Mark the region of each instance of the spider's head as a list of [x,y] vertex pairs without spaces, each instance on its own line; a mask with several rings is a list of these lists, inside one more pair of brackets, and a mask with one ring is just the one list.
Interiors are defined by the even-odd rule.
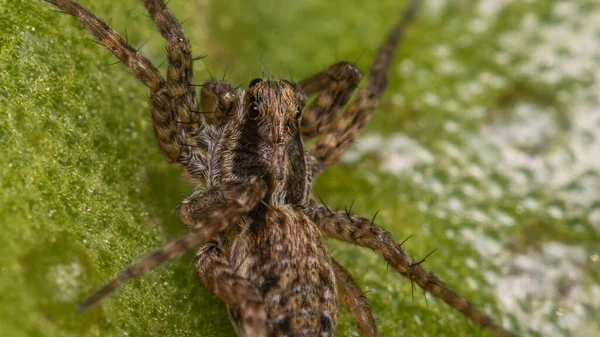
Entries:
[[308,171],[300,129],[300,119],[306,96],[300,87],[284,80],[256,79],[250,82],[250,86],[245,93],[242,105],[243,111],[238,115],[241,129],[240,142],[248,153],[254,153],[253,168],[259,170],[270,190],[267,197],[270,203],[300,204],[304,199]]
[[249,124],[254,124],[261,140],[272,147],[281,146],[293,140],[299,133],[299,121],[306,98],[304,92],[297,86],[285,80],[273,80],[255,79],[250,82],[249,88],[246,93],[244,102],[245,118]]

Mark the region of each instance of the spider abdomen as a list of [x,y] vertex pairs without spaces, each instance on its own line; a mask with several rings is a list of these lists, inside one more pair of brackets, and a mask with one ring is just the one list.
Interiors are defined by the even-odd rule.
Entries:
[[[284,206],[270,209],[266,212],[263,220],[259,219],[255,220],[234,239],[230,258],[232,266],[239,266],[238,273],[256,286],[262,296],[267,318],[268,336],[307,336],[330,337],[334,336],[337,319],[337,296],[335,278],[331,265],[331,261],[321,235],[316,226],[304,213],[292,206]],[[230,311],[234,325],[240,325],[241,314],[238,307],[231,306]]]

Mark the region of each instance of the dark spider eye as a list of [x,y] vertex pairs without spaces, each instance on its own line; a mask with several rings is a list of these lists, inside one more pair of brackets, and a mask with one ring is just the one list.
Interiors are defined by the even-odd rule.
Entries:
[[298,105],[296,113],[296,119],[300,119],[300,118],[302,115],[303,107],[300,105]]
[[249,88],[252,87],[259,82],[263,81],[262,80],[261,78],[256,78],[252,80],[249,84]]
[[249,108],[248,113],[249,117],[254,120],[258,119],[258,118],[260,115],[260,111],[258,106],[254,103],[252,103]]

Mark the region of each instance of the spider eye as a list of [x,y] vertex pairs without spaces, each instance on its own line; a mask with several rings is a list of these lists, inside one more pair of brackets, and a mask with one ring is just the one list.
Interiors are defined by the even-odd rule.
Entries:
[[248,113],[248,115],[251,119],[256,120],[258,119],[260,115],[260,111],[258,106],[254,103],[252,103],[249,108]]
[[303,107],[300,105],[298,105],[296,113],[296,119],[300,119],[300,118],[302,115]]

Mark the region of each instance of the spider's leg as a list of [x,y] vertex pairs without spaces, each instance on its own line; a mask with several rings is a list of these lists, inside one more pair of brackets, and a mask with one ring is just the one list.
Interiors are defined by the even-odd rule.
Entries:
[[[180,214],[185,214],[186,219],[194,218],[194,222],[189,233],[179,238],[169,242],[164,246],[124,269],[119,274],[100,289],[85,299],[80,305],[81,310],[89,307],[114,291],[123,283],[130,279],[138,277],[160,265],[179,256],[189,249],[204,245],[217,234],[222,231],[252,210],[263,197],[266,191],[266,186],[258,179],[252,179],[248,182],[229,185],[230,190],[223,191],[223,200],[215,201],[211,212],[202,216],[198,216],[186,208],[180,209]],[[215,190],[208,190],[207,193],[215,193]],[[207,194],[207,198],[212,197]]]
[[134,76],[153,91],[157,91],[164,87],[165,81],[159,71],[149,60],[130,45],[113,29],[103,20],[73,0],[45,0],[61,9],[66,13],[76,17],[83,27],[98,39],[99,43],[104,46],[109,50],[124,64],[130,69]]
[[421,1],[413,0],[403,14],[397,23],[389,33],[386,40],[380,47],[372,64],[367,86],[359,91],[342,116],[334,121],[327,133],[321,135],[309,151],[316,158],[317,167],[312,169],[316,172],[321,171],[337,161],[364,127],[379,104],[388,82],[388,72],[396,49],[404,34],[407,25],[414,17]]
[[344,307],[354,316],[357,323],[358,332],[360,337],[377,337],[379,336],[369,303],[348,271],[336,261],[332,258],[332,265],[336,280],[339,297]]
[[315,93],[320,93],[309,105],[304,108],[301,124],[302,136],[305,141],[329,130],[331,124],[350,99],[355,89],[362,78],[363,74],[355,65],[349,62],[339,62],[320,72],[298,83],[307,95],[311,95]]
[[233,314],[240,314],[243,316],[232,320],[235,322],[240,322],[241,326],[235,326],[240,330],[237,335],[248,337],[264,337],[267,335],[266,320],[267,316],[264,307],[262,298],[258,289],[245,278],[236,273],[225,256],[223,251],[217,242],[211,241],[198,250],[196,257],[196,267],[199,276],[206,288],[230,306],[230,308],[235,307],[236,310],[229,311]]
[[[180,139],[174,139],[170,137],[163,137],[164,133],[156,130],[157,140],[164,147],[183,146],[188,156],[168,157],[171,161],[175,160],[186,167],[185,175],[192,181],[203,181],[207,166],[206,153],[214,132],[212,127],[208,126],[216,114],[219,107],[206,109],[203,105],[199,111],[197,101],[193,73],[193,61],[191,44],[186,37],[180,24],[174,15],[168,8],[164,0],[142,0],[149,14],[161,34],[168,43],[166,50],[168,63],[166,87],[170,100],[170,106],[175,120],[180,123],[175,123],[177,134],[187,136],[185,144],[181,144]],[[227,100],[231,103],[235,101],[235,92],[228,83],[223,83],[219,86],[202,89],[203,97],[207,91],[215,94],[220,98]],[[156,109],[161,109],[160,98],[157,107],[151,93],[151,98]]]
[[[167,77],[167,89],[169,92],[175,114],[183,121],[187,123],[197,123],[199,128],[202,128],[202,115],[194,112],[196,112],[196,94],[194,86],[193,73],[193,62],[191,45],[186,37],[180,24],[163,0],[142,0],[149,14],[162,36],[169,43],[166,49],[168,62]],[[190,134],[194,130],[188,130]]]
[[182,99],[181,86],[172,86],[173,81],[188,77],[180,74],[177,78],[178,72],[170,69],[166,81],[162,76],[157,68],[144,56],[130,45],[113,29],[103,20],[73,0],[45,0],[71,15],[75,16],[85,29],[97,38],[99,42],[113,53],[124,64],[130,69],[134,76],[150,89],[150,98],[153,106],[152,111],[153,125],[158,145],[161,151],[171,163],[184,167],[188,176],[197,176],[201,174],[195,172],[204,170],[206,166],[205,146],[195,141],[195,136],[202,131],[204,125],[196,121],[198,115],[191,113],[193,109],[185,107],[195,106],[194,94],[189,92],[187,85]]
[[404,251],[399,243],[394,240],[390,233],[370,220],[359,216],[354,216],[345,211],[330,209],[324,206],[316,206],[313,215],[313,219],[323,233],[337,239],[380,252],[388,263],[401,274],[434,296],[444,301],[449,305],[473,321],[503,337],[515,337],[516,335],[496,324],[488,315],[484,313],[471,302],[449,288],[437,276],[421,267],[421,262],[416,262]]

